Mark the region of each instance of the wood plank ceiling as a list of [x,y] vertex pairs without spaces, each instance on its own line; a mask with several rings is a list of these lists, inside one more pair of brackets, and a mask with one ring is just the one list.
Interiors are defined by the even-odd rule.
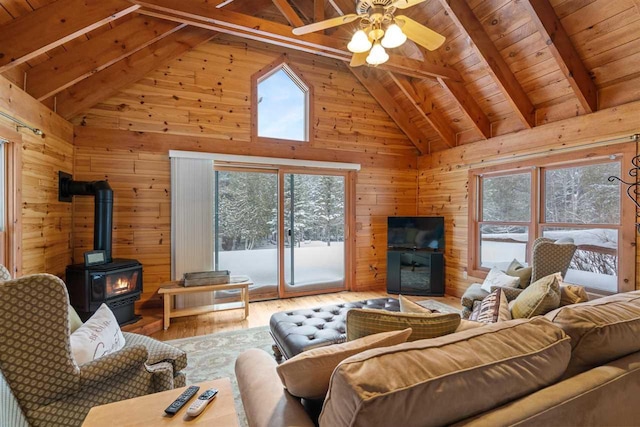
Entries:
[[[394,52],[389,62],[375,68],[362,67],[350,70],[414,144],[418,153],[424,154],[635,101],[640,99],[640,6],[638,0],[429,0],[401,12],[447,37],[444,46],[431,53],[410,42]],[[293,36],[291,27],[353,12],[352,0],[33,0],[0,0],[0,73],[69,120],[176,57],[221,33],[248,38],[345,61],[345,68],[350,57],[345,47],[355,24],[304,36]]]

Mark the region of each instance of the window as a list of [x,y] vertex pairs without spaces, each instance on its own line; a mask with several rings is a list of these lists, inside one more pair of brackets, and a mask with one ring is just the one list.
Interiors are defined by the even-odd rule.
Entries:
[[286,63],[282,59],[261,70],[258,74],[253,76],[254,83],[253,94],[253,121],[254,137],[258,139],[268,139],[302,141],[310,141],[311,132],[309,131],[311,120],[311,86],[304,81],[300,74],[295,72],[292,66]]
[[582,156],[574,154],[569,158],[557,158],[547,162],[540,160],[510,165],[510,169],[495,167],[470,171],[470,235],[469,266],[477,276],[493,267],[506,268],[513,259],[530,263],[531,246],[536,237],[547,237],[553,239],[572,238],[578,247],[565,278],[565,282],[583,285],[596,292],[615,292],[634,289],[634,262],[633,241],[624,241],[624,236],[634,236],[633,222],[622,220],[629,215],[634,216],[634,208],[629,206],[618,182],[609,182],[608,176],[621,176],[623,167],[634,154],[631,146],[612,156],[599,148],[601,156],[594,156],[593,151]]

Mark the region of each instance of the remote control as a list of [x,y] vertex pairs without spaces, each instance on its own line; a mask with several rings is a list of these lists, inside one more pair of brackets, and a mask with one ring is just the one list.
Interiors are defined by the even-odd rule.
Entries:
[[176,414],[198,391],[200,387],[198,386],[190,386],[168,407],[165,409],[165,413],[172,415]]
[[189,407],[187,411],[188,416],[194,417],[198,415],[204,410],[208,403],[214,399],[218,392],[218,389],[209,389],[204,392],[199,396],[197,400],[192,403]]

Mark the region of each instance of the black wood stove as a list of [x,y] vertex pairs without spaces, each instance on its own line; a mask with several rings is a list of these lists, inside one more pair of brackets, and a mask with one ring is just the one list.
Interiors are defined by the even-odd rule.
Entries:
[[82,263],[66,266],[66,283],[69,293],[71,305],[75,308],[82,320],[86,320],[99,308],[102,303],[106,303],[113,312],[120,325],[132,323],[139,319],[134,312],[134,302],[140,298],[143,287],[143,273],[142,264],[136,260],[130,259],[112,259],[112,236],[113,192],[107,181],[99,181],[89,182],[72,180],[70,175],[60,172],[60,186],[59,201],[71,202],[74,195],[86,195],[95,197],[94,227],[94,250],[104,251],[104,262],[97,265],[89,265]]

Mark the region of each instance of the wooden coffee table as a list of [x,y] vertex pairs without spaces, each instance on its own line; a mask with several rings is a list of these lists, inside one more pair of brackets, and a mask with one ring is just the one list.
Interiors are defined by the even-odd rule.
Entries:
[[[83,423],[83,427],[115,427],[182,426],[203,425],[221,427],[239,427],[239,423],[235,408],[231,385],[229,377],[195,384],[201,387],[196,395],[172,417],[165,414],[164,409],[170,405],[186,388],[186,387],[143,396],[92,408]],[[214,400],[208,404],[204,411],[198,416],[193,418],[186,415],[188,406],[203,392],[210,388],[218,388],[218,393]]]

